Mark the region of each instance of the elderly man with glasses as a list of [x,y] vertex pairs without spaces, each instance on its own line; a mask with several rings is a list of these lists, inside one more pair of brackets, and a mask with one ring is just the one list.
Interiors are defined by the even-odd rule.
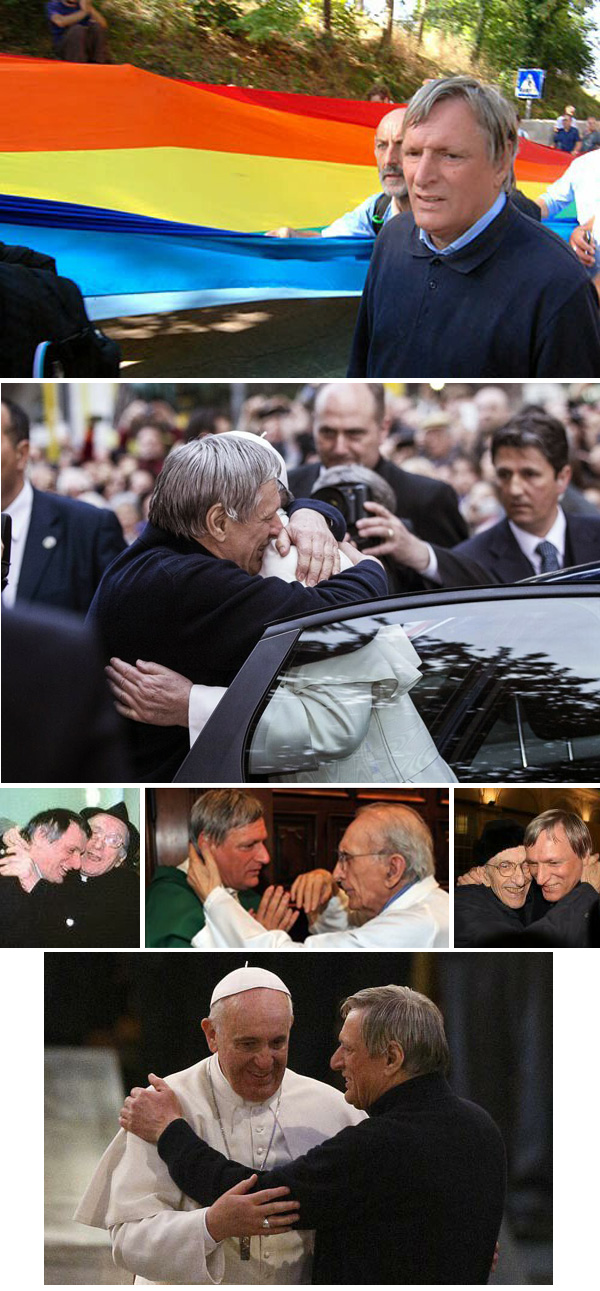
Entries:
[[523,840],[525,830],[513,820],[499,820],[487,823],[482,834],[475,844],[474,853],[476,881],[457,888],[454,897],[455,931],[455,947],[468,947],[488,944],[490,939],[521,931],[524,925],[524,911],[531,884]]
[[512,821],[498,820],[486,826],[475,850],[476,866],[458,879],[459,886],[455,894],[455,943],[456,947],[523,944],[585,947],[598,944],[600,920],[598,860],[587,825],[576,813],[552,808],[529,822],[525,831]]
[[[224,889],[209,846],[203,838],[199,839],[201,853],[191,851],[188,880],[204,904],[206,926],[215,948],[246,947],[257,949],[307,950],[424,948],[448,946],[449,898],[434,879],[435,863],[431,832],[416,811],[408,807],[382,802],[362,807],[343,835],[333,874],[323,869],[320,903],[309,915],[311,930],[305,943],[294,943],[284,930],[264,931]],[[303,904],[304,886],[312,876],[300,876],[291,887],[291,899],[297,904]]]

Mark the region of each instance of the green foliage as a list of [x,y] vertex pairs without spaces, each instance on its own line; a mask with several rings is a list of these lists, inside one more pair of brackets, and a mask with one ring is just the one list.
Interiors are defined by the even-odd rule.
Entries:
[[25,32],[29,27],[32,31],[45,24],[45,14],[39,0],[2,0],[2,13],[1,18],[2,28],[18,30]]
[[582,76],[593,67],[594,57],[590,41],[592,24],[586,13],[590,0],[429,0],[426,16],[427,29],[440,28],[464,37],[468,42],[474,57],[482,55],[501,71],[522,66],[544,67],[550,73],[558,70],[576,76]]
[[[573,100],[580,116],[599,113],[598,103],[584,92],[582,82],[593,63],[593,0],[418,0],[411,17],[397,22],[389,45],[382,42],[382,30],[365,15],[361,0],[330,0],[330,30],[326,30],[324,0],[127,0],[95,0],[109,22],[111,49],[115,63],[132,61],[137,66],[166,76],[347,97],[361,97],[373,80],[386,80],[398,100],[407,100],[425,77],[472,71],[499,85],[512,100],[517,66],[544,66],[548,71],[544,101],[533,108],[536,116],[554,116]],[[0,48],[6,51],[48,57],[51,45],[42,0],[0,0]],[[426,30],[457,37],[445,43],[439,55],[416,41],[422,13]],[[406,6],[395,3],[398,16]]]
[[197,27],[231,34],[239,30],[239,25],[242,14],[239,5],[228,0],[190,0],[191,15]]
[[[342,0],[331,0],[331,30],[334,34],[352,40],[360,37],[360,31],[354,9]],[[321,28],[323,27],[323,0],[308,0],[305,6],[307,11]]]
[[296,38],[303,23],[304,16],[302,0],[258,0],[257,5],[243,14],[239,21],[238,30],[244,34],[248,40],[260,46],[278,40],[285,41]]

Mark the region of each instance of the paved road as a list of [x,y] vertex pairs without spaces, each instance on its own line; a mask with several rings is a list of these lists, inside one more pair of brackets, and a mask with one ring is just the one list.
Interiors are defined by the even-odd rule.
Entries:
[[122,345],[123,375],[175,378],[187,376],[216,378],[255,377],[336,377],[345,375],[359,298],[336,298],[270,301],[101,321],[102,329]]

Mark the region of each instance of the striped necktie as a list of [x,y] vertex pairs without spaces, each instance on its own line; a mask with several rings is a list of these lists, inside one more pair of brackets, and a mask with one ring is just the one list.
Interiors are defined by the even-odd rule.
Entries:
[[550,542],[545,540],[536,545],[535,552],[540,556],[541,562],[541,568],[540,572],[544,573],[559,570],[561,567],[558,557],[558,552],[555,546]]

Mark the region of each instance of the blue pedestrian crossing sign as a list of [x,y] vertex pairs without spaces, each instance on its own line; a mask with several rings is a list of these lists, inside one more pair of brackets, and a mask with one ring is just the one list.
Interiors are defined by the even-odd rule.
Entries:
[[543,96],[543,91],[545,75],[545,70],[537,68],[522,68],[518,70],[515,94],[517,98],[532,99],[539,99]]

